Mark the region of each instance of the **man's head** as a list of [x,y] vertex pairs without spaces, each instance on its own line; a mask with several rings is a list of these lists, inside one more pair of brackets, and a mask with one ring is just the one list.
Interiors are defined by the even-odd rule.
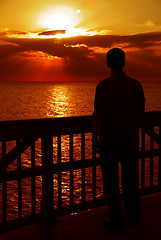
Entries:
[[107,58],[107,65],[110,69],[111,67],[111,70],[116,71],[121,71],[125,65],[125,55],[124,51],[118,48],[114,48],[108,51],[106,56]]

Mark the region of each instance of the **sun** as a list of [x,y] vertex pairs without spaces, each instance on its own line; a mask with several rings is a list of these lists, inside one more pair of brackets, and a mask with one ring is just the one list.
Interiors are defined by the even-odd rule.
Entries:
[[73,10],[72,8],[66,7],[58,7],[50,9],[49,10],[41,14],[39,20],[38,19],[38,24],[42,27],[47,28],[45,29],[62,30],[67,30],[67,29],[76,27],[79,22],[79,20],[80,10]]
[[57,15],[53,15],[48,17],[44,20],[44,26],[47,28],[51,28],[57,30],[63,30],[68,28],[71,27],[72,23],[70,18],[66,15],[60,14],[55,14]]

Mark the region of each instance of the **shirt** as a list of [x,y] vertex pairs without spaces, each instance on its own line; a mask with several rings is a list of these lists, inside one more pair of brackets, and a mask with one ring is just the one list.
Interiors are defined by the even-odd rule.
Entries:
[[102,119],[102,127],[117,126],[136,126],[143,113],[145,107],[144,94],[143,89],[140,83],[136,80],[132,78],[127,76],[122,72],[115,75],[111,75],[111,76],[99,82],[96,88],[94,107],[93,117],[95,118]]

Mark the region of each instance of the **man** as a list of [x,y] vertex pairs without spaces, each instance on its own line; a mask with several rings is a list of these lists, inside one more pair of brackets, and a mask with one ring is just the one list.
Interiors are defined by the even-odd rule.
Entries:
[[142,86],[138,81],[125,75],[123,71],[125,64],[125,55],[124,51],[118,48],[114,48],[107,52],[107,65],[111,70],[111,76],[103,80],[97,85],[95,97],[93,120],[93,132],[92,136],[93,148],[96,152],[98,149],[98,144],[101,157],[101,165],[103,178],[108,196],[110,223],[105,222],[106,227],[113,231],[120,233],[124,233],[125,229],[121,206],[119,185],[118,162],[120,159],[122,170],[122,181],[124,200],[124,205],[125,211],[129,224],[134,226],[140,223],[140,218],[138,192],[138,175],[136,149],[136,132],[138,124],[144,112],[144,95]]

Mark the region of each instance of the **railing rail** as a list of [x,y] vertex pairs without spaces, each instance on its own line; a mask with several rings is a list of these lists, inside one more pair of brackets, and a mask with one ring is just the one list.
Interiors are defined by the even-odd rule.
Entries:
[[[3,231],[16,227],[40,221],[40,216],[42,221],[51,220],[57,216],[68,214],[101,205],[105,203],[105,194],[100,172],[100,165],[99,156],[93,153],[91,145],[92,117],[90,116],[79,117],[44,119],[0,122],[0,135],[1,149],[0,172],[0,208],[0,230]],[[161,190],[161,112],[146,112],[143,117],[138,133],[139,184],[141,194],[147,194]],[[29,205],[27,215],[24,212],[25,201],[24,195]],[[12,192],[15,193],[11,203],[9,198],[12,197]],[[74,142],[79,141],[79,148]],[[27,186],[24,185],[23,181],[27,181]],[[79,160],[74,156],[79,154]],[[15,183],[10,188],[9,187],[11,183]],[[69,155],[64,157],[65,154]],[[12,205],[13,209],[9,206]]]

